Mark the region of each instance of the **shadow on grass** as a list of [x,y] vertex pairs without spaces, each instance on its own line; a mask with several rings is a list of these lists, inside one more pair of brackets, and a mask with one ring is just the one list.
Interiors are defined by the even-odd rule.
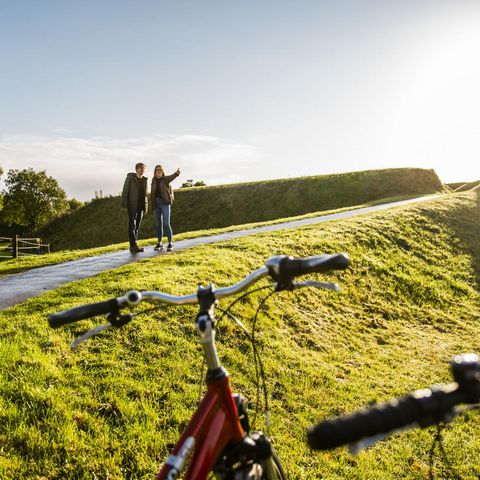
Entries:
[[446,216],[444,212],[434,210],[424,211],[436,222],[443,224],[453,232],[456,237],[460,240],[464,252],[470,255],[475,276],[476,286],[477,290],[480,291],[480,188],[477,188],[472,191],[474,199],[473,204],[459,206],[450,210]]

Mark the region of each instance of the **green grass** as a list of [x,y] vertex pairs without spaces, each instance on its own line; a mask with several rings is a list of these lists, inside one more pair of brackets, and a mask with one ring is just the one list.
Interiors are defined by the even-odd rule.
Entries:
[[[39,255],[25,256],[15,259],[10,258],[0,259],[0,276],[3,276],[21,272],[32,269],[61,263],[87,257],[109,253],[121,250],[125,250],[129,248],[129,242],[124,242],[95,248],[71,250],[64,250],[43,255]],[[234,225],[229,227],[182,233],[175,236],[175,241],[179,241],[241,230],[308,218],[310,218],[321,215],[327,215],[348,210],[352,210],[374,205],[408,199],[414,196],[409,196],[384,198],[373,201],[366,204],[326,211],[311,213],[294,217],[282,218],[266,222],[253,223],[242,225]],[[157,243],[156,237],[140,240],[139,245],[143,247]]]
[[[388,197],[435,193],[443,188],[434,170],[404,168],[365,171],[339,174],[285,179],[208,187],[175,190],[175,202],[172,208],[172,225],[174,233],[179,233],[253,223],[358,205]],[[52,249],[58,251],[68,249],[89,248],[123,242],[126,238],[126,212],[121,209],[119,196],[96,200],[73,212],[46,225],[38,234],[44,241],[52,244]],[[141,238],[151,238],[156,234],[153,214],[146,214],[140,233]]]
[[[222,244],[205,246],[132,264],[55,290],[0,313],[0,479],[144,479],[151,478],[196,407],[201,352],[193,324],[194,307],[161,307],[120,330],[102,334],[73,352],[68,347],[73,338],[97,322],[87,321],[59,330],[50,330],[45,319],[50,312],[122,294],[129,289],[157,289],[181,295],[191,293],[197,284],[213,281],[218,287],[236,282],[270,256],[283,253],[299,256],[344,251],[352,258],[351,270],[318,277],[339,282],[341,293],[307,290],[279,293],[271,298],[259,319],[257,336],[269,384],[274,441],[291,479],[428,479],[428,453],[432,439],[432,431],[408,431],[352,458],[342,448],[328,453],[312,453],[305,445],[305,427],[323,418],[352,411],[369,403],[383,401],[417,388],[450,381],[447,361],[458,352],[477,351],[480,328],[480,199],[477,191],[326,224],[261,234]],[[479,414],[474,412],[446,427],[445,447],[449,460],[464,479],[476,479],[480,474]],[[240,329],[223,320],[217,340],[221,358],[231,375],[234,390],[243,392],[251,402],[256,398],[251,350]],[[238,305],[236,312],[249,324],[260,296],[256,294]],[[437,457],[436,478],[451,478],[444,463]],[[261,418],[256,427],[265,428]]]

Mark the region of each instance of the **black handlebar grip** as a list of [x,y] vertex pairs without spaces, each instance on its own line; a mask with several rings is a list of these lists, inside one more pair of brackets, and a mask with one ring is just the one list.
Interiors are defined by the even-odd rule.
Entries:
[[333,270],[341,270],[346,269],[349,265],[349,256],[345,253],[341,253],[337,254],[328,254],[303,258],[297,258],[285,257],[280,264],[280,277],[294,277],[299,275],[317,272],[317,273],[326,272]]
[[111,313],[115,314],[119,312],[119,306],[116,299],[111,299],[111,300],[95,303],[83,305],[75,308],[51,314],[48,318],[48,320],[50,327],[55,328],[84,319],[103,314]]
[[326,450],[335,448],[339,446],[352,443],[378,434],[385,433],[416,423],[422,428],[439,422],[452,410],[453,406],[465,402],[465,395],[458,392],[458,388],[453,390],[449,387],[437,390],[422,390],[395,400],[346,416],[324,421],[308,429],[307,438],[310,447],[317,450]]

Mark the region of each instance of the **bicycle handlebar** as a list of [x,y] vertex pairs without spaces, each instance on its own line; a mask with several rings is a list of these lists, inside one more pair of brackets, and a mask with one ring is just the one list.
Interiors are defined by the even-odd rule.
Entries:
[[308,429],[307,437],[310,447],[317,450],[326,450],[335,448],[342,445],[354,443],[367,438],[372,438],[380,434],[388,434],[405,427],[418,426],[422,428],[444,421],[449,421],[456,415],[455,406],[464,403],[474,404],[480,401],[480,363],[476,354],[464,354],[455,356],[451,364],[453,375],[456,382],[445,386],[439,386],[417,391],[386,403],[345,416],[334,419],[325,420]]
[[277,281],[289,280],[297,276],[310,273],[320,273],[332,270],[343,270],[349,266],[349,257],[345,254],[333,254],[329,255],[314,256],[302,258],[295,258],[284,256],[270,258],[266,263],[269,270],[269,274]]
[[99,315],[111,313],[115,314],[119,312],[120,305],[117,298],[109,300],[95,303],[87,304],[71,309],[51,314],[48,318],[49,325],[53,328],[57,328],[70,323]]
[[[213,290],[215,298],[219,299],[234,295],[244,290],[261,279],[269,275],[277,282],[277,290],[291,288],[293,279],[303,274],[316,272],[320,273],[332,270],[339,270],[347,268],[349,264],[348,254],[343,253],[323,255],[301,258],[293,258],[285,255],[275,256],[267,260],[266,265],[251,273],[234,285]],[[136,305],[143,300],[152,300],[174,305],[193,304],[198,302],[197,293],[183,296],[176,296],[161,292],[145,291],[146,292],[129,291],[126,295],[106,301],[84,305],[71,309],[51,314],[48,318],[49,324],[53,329],[64,325],[102,314],[110,314],[117,315],[122,307]]]
[[458,384],[452,384],[438,390],[429,389],[419,390],[414,393],[368,409],[346,416],[321,422],[307,431],[307,437],[310,447],[317,450],[329,450],[346,444],[350,444],[366,438],[394,431],[415,424],[424,427],[438,423],[450,415],[454,406],[465,402],[466,398],[464,394],[458,391]]

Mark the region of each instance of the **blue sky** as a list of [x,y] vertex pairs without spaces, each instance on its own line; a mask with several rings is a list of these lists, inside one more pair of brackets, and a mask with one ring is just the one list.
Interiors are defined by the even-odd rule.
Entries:
[[183,179],[191,178],[213,184],[392,167],[433,167],[445,182],[480,179],[480,61],[480,1],[286,1],[210,0],[180,1],[0,0],[0,164],[5,169],[34,167],[56,177],[72,198],[91,199],[95,190],[117,195],[125,175],[137,161],[145,161],[149,177],[156,163],[163,164],[168,172],[181,167]]

